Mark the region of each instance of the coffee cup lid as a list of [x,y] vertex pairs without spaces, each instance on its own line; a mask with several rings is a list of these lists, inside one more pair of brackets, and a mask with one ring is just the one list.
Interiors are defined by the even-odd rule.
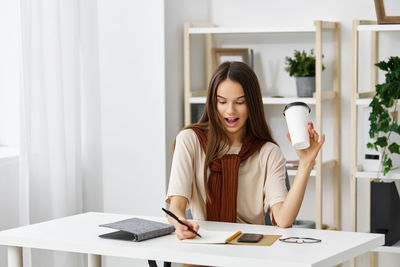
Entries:
[[288,104],[287,104],[284,109],[283,114],[285,117],[285,111],[289,108],[293,106],[306,106],[304,107],[308,108],[310,114],[311,110],[310,108],[306,103],[302,102],[293,102]]

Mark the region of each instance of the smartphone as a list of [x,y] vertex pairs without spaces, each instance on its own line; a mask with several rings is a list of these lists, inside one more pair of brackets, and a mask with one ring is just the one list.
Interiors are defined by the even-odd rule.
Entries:
[[240,238],[236,241],[240,242],[249,243],[256,243],[262,239],[263,235],[261,234],[248,233],[244,233],[244,234],[240,236]]

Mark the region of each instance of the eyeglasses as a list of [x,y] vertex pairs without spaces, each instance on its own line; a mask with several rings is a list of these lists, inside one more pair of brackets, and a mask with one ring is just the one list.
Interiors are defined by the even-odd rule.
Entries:
[[279,239],[280,241],[288,243],[295,243],[299,244],[308,243],[318,243],[322,241],[321,239],[312,238],[302,237],[286,237],[288,238],[283,238]]

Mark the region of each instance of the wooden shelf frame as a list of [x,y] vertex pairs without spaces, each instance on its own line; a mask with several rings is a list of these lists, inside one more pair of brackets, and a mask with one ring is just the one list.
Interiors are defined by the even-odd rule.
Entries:
[[[351,113],[351,143],[350,188],[351,230],[355,232],[357,231],[357,179],[367,179],[371,180],[377,178],[377,172],[368,172],[358,171],[357,158],[358,139],[357,136],[358,106],[368,106],[376,92],[375,87],[378,81],[378,69],[374,64],[379,60],[379,32],[388,31],[400,31],[400,25],[379,25],[376,21],[362,20],[353,20],[352,31],[352,90]],[[370,87],[368,92],[359,92],[358,81],[359,71],[358,67],[359,61],[359,32],[370,32]],[[370,266],[374,266],[376,261],[376,256],[375,252],[385,252],[400,253],[400,245],[398,242],[397,245],[393,247],[380,247],[370,253]],[[390,180],[400,179],[400,170],[392,170],[385,178],[380,173],[378,177]],[[354,258],[350,263],[351,266],[355,266]]]
[[[205,38],[205,76],[206,82],[210,80],[212,71],[211,68],[212,56],[210,52],[214,42],[214,35],[219,34],[257,34],[280,33],[315,33],[315,43],[316,71],[316,91],[312,98],[281,98],[263,97],[264,104],[285,104],[296,101],[302,101],[315,106],[316,117],[315,130],[322,134],[322,100],[328,100],[333,101],[334,112],[333,129],[334,129],[333,140],[334,145],[333,152],[333,163],[328,163],[331,165],[323,166],[322,151],[316,159],[316,165],[312,173],[316,178],[316,229],[322,229],[322,217],[323,213],[322,204],[322,171],[326,166],[333,169],[333,181],[334,199],[333,203],[334,219],[333,229],[340,229],[340,167],[338,163],[340,155],[340,130],[341,126],[340,119],[340,103],[341,79],[340,60],[341,56],[340,25],[338,22],[319,21],[314,21],[313,26],[303,27],[218,27],[209,24],[198,24],[184,23],[184,125],[189,125],[191,122],[191,104],[205,104],[204,91],[191,91],[191,84],[190,57],[191,52],[190,47],[191,35],[203,34]],[[333,32],[333,91],[322,91],[322,53],[323,45],[322,38],[324,29]]]
[[[365,105],[369,100],[364,98],[360,101],[363,95],[358,92],[358,72],[359,50],[359,26],[364,25],[373,25],[377,23],[373,21],[368,21],[354,20],[352,27],[352,88],[351,121],[351,125],[355,126],[357,125],[358,105]],[[357,231],[357,220],[356,216],[357,202],[356,203],[357,195],[357,184],[356,180],[357,164],[357,127],[351,127],[351,151],[350,184],[351,219],[351,231]],[[371,78],[369,94],[374,94],[375,90],[375,86],[377,79],[377,70],[373,66],[374,62],[376,62],[378,57],[378,40],[376,31],[371,31],[371,60],[370,64],[371,72]]]

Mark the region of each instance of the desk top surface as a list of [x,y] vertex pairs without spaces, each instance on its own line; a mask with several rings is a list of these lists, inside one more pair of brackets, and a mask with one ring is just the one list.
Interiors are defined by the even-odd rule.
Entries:
[[84,253],[133,258],[146,259],[217,266],[283,266],[287,267],[296,266],[333,266],[369,251],[384,244],[384,235],[363,233],[293,228],[284,229],[270,226],[209,222],[201,221],[197,223],[206,230],[251,232],[272,235],[307,237],[322,239],[322,243],[308,244],[291,244],[277,241],[271,246],[238,246],[226,244],[189,244],[180,242],[174,234],[140,242],[122,241],[98,238],[98,235],[114,231],[97,225],[134,217],[139,217],[158,221],[166,222],[166,218],[90,212],[31,225],[7,230],[0,232],[0,245],[26,247]]

